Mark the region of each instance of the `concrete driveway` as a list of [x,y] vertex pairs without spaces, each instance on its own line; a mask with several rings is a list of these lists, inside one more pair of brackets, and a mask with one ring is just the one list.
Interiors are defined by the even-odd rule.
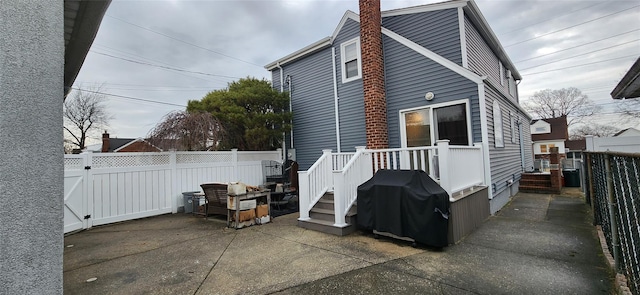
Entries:
[[166,215],[94,228],[65,237],[64,268],[64,293],[69,294],[464,294],[610,294],[613,286],[611,273],[605,263],[590,216],[589,209],[580,195],[549,195],[520,193],[499,214],[490,218],[477,230],[458,244],[439,250],[426,247],[412,248],[409,243],[386,238],[374,239],[370,233],[357,232],[343,238],[296,227],[296,214],[278,217],[272,223],[237,230],[225,228],[225,220],[214,218],[206,219],[185,214]]

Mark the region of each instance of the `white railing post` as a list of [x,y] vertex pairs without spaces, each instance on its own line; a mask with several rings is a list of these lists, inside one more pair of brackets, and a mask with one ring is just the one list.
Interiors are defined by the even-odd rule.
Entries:
[[310,188],[309,175],[307,171],[299,171],[298,173],[299,189],[298,193],[299,201],[299,216],[300,214],[299,220],[309,220],[309,209],[310,211],[309,205],[311,196],[310,195]]
[[286,158],[287,158],[282,148],[277,148],[277,152],[278,152],[280,158],[279,162],[283,163],[284,164]]
[[438,164],[440,179],[440,186],[451,196],[452,192],[451,191],[451,176],[449,172],[449,140],[438,140],[436,143],[438,151],[438,159],[439,163]]
[[171,203],[172,205],[172,213],[177,213],[178,201],[181,196],[179,191],[178,193],[177,168],[177,157],[175,151],[169,151],[169,159],[171,175],[171,198],[173,199]]
[[231,148],[232,158],[232,164],[233,168],[232,177],[232,181],[240,181],[238,178],[238,149],[236,148],[232,149]]
[[484,156],[484,150],[483,152],[484,147],[482,143],[474,143],[474,146],[480,148],[480,155],[481,159],[480,163],[482,164],[483,185],[488,186],[490,186],[490,173],[487,171],[491,171],[487,168],[488,163],[486,163],[486,160]]
[[344,211],[344,206],[346,195],[346,193],[344,185],[345,181],[344,179],[344,175],[342,171],[333,171],[334,196],[334,210],[335,222],[334,226],[341,227],[347,226],[346,225]]
[[[331,156],[332,150],[330,149],[324,149],[326,150],[322,150],[326,163],[324,166],[318,167],[324,171],[321,172],[324,178],[325,179],[331,181],[333,177],[332,175],[333,167],[333,159],[332,154]],[[329,190],[333,189],[330,186]]]

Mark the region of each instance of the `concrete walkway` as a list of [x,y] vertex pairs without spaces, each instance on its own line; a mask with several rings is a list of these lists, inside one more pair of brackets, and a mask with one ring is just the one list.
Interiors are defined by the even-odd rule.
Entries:
[[424,247],[412,248],[409,243],[385,238],[377,240],[369,234],[358,232],[345,237],[333,236],[296,227],[296,214],[276,218],[273,223],[236,230],[226,228],[224,220],[213,218],[206,219],[184,214],[167,215],[95,228],[65,237],[64,268],[64,294],[408,294],[611,294],[612,276],[605,263],[588,210],[581,196],[566,193],[562,195],[519,194],[500,212],[460,243],[438,251]]

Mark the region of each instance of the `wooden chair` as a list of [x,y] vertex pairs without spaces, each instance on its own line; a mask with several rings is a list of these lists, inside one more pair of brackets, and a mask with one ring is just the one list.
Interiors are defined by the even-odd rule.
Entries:
[[200,185],[204,192],[207,203],[205,209],[205,215],[208,217],[209,214],[215,214],[224,215],[226,218],[228,213],[227,206],[227,184],[221,183],[206,183]]

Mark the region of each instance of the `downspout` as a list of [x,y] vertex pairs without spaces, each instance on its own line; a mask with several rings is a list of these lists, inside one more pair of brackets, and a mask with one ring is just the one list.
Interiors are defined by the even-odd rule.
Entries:
[[[286,79],[287,81],[289,97],[289,112],[292,113],[292,83],[291,76],[289,75],[287,75]],[[292,119],[291,119],[290,123],[291,127],[290,134],[290,148],[293,149],[294,149],[294,137]]]
[[337,152],[340,153],[341,151],[340,129],[339,118],[339,98],[337,88],[337,81],[336,74],[337,76],[336,67],[336,58],[335,47],[332,47],[332,54],[333,76],[333,80],[334,100],[335,118],[336,130]]
[[[280,62],[277,62],[276,66],[279,70],[280,78],[280,93],[284,92],[284,81],[283,69],[280,65]],[[286,143],[286,134],[284,131],[283,133],[282,150],[283,154],[282,155],[282,159],[283,163],[287,160],[288,156],[287,154]]]

